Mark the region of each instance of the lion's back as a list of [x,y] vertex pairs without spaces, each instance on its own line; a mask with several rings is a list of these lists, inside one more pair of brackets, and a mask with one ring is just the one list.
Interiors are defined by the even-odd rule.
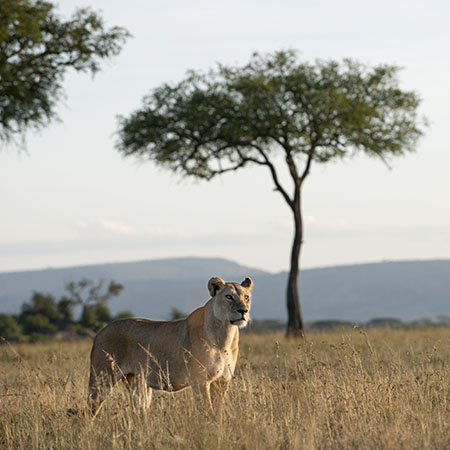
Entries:
[[184,321],[175,321],[167,322],[136,318],[116,320],[104,327],[95,337],[91,353],[91,365],[101,370],[105,365],[109,365],[114,361],[120,366],[127,366],[130,361],[143,363],[150,358],[158,360],[176,357],[181,354],[181,350],[185,342],[186,334]]

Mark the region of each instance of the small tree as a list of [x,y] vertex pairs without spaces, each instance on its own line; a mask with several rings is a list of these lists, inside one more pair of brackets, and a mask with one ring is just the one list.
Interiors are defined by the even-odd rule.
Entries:
[[91,280],[83,279],[78,282],[70,282],[66,284],[66,289],[70,294],[70,298],[74,304],[78,304],[82,306],[82,310],[80,323],[85,327],[97,331],[112,319],[107,303],[112,297],[120,295],[124,287],[120,284],[112,280],[104,290],[104,281],[95,283]]
[[23,303],[22,307],[22,311],[19,317],[19,323],[23,326],[25,333],[48,333],[56,331],[59,327],[61,317],[56,306],[55,298],[51,295],[38,292],[34,292],[32,297],[30,303]]
[[181,310],[175,307],[171,307],[171,311],[169,316],[169,320],[173,320],[174,321],[184,319],[188,316],[188,314]]
[[80,323],[84,327],[96,331],[100,330],[104,326],[108,323],[112,321],[112,317],[109,309],[105,302],[99,302],[92,305],[87,308],[83,308]]
[[23,337],[23,328],[18,322],[15,317],[5,314],[0,314],[0,339],[2,338],[6,340],[21,340]]
[[106,29],[102,17],[88,9],[78,9],[69,20],[62,20],[55,12],[55,6],[50,2],[39,0],[1,0],[0,5],[0,143],[8,141],[16,135],[21,135],[30,128],[39,129],[45,126],[56,117],[56,105],[62,96],[62,81],[67,70],[72,67],[75,71],[96,73],[99,69],[101,61],[119,53],[122,44],[129,35],[127,31],[118,27]]
[[134,317],[134,313],[130,310],[125,310],[120,312],[119,312],[114,316],[114,320],[121,319],[135,318]]
[[[359,152],[384,160],[413,150],[417,139],[422,133],[417,111],[419,100],[416,93],[400,90],[397,75],[399,68],[387,65],[368,67],[354,61],[318,61],[314,64],[298,62],[294,51],[288,51],[266,56],[256,54],[245,67],[220,66],[206,74],[190,72],[186,79],[175,85],[162,85],[144,99],[143,106],[129,117],[120,119],[118,149],[125,155],[146,158],[183,175],[209,180],[217,175],[252,165],[264,167],[268,170],[275,188],[286,202],[293,215],[294,230],[287,290],[288,335],[303,335],[303,326],[298,289],[300,252],[304,233],[301,206],[302,187],[313,165],[351,156]],[[284,161],[291,183],[281,178],[279,166]]]
[[73,299],[62,296],[56,305],[58,313],[60,317],[61,326],[64,327],[68,324],[72,323],[74,320],[73,307],[76,305]]
[[57,331],[58,326],[50,321],[49,317],[43,314],[38,313],[27,315],[22,317],[21,322],[23,325],[24,330],[26,334],[38,335],[45,334],[53,333]]

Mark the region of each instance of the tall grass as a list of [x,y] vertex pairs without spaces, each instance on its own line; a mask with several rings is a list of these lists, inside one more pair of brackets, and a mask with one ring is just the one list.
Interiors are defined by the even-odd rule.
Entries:
[[280,334],[242,336],[238,368],[221,418],[211,418],[193,405],[191,392],[187,390],[180,393],[155,395],[149,412],[135,413],[130,407],[126,390],[119,387],[113,391],[98,416],[93,420],[87,412],[86,401],[90,342],[43,343],[0,347],[0,448],[28,449],[117,449],[187,448],[242,449],[264,448],[301,449],[330,448],[450,449],[450,329],[397,331],[375,330],[367,333],[357,330],[311,334],[303,342],[287,340]]

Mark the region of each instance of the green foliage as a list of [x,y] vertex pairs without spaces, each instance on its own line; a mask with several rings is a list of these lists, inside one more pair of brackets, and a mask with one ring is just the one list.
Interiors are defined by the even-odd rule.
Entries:
[[133,318],[134,314],[130,311],[125,311],[119,312],[115,317],[111,316],[110,310],[105,302],[101,301],[92,305],[87,306],[83,308],[81,317],[80,321],[80,325],[86,328],[94,331],[98,331],[110,322],[117,319]]
[[123,289],[123,285],[112,280],[104,290],[104,282],[100,280],[97,284],[91,280],[85,279],[83,279],[77,282],[68,282],[65,287],[70,294],[70,298],[74,304],[81,304],[83,307],[102,302],[106,303],[111,298],[119,295]]
[[[318,61],[314,64],[299,62],[294,51],[287,51],[265,56],[256,53],[245,67],[220,67],[205,74],[190,72],[186,79],[175,85],[166,84],[156,89],[144,99],[143,106],[129,117],[120,119],[120,138],[118,149],[126,155],[144,156],[183,174],[209,179],[218,174],[253,164],[271,166],[271,155],[278,152],[286,156],[291,175],[303,179],[308,173],[311,162],[323,163],[335,158],[353,155],[357,151],[384,158],[412,150],[417,139],[422,133],[417,111],[420,101],[416,93],[399,89],[398,67],[386,65],[367,67],[353,60],[335,61]],[[306,163],[303,172],[298,171],[298,162]]]
[[98,331],[102,328],[109,322],[112,320],[109,309],[105,302],[100,302],[93,305],[90,305],[83,308],[80,323],[85,327],[94,331]]
[[0,314],[0,337],[9,340],[20,340],[22,337],[23,330],[21,325],[17,321],[14,317],[6,314]]
[[78,304],[82,305],[82,312],[80,324],[85,327],[97,331],[113,319],[112,318],[107,303],[112,297],[120,295],[123,288],[122,285],[111,280],[105,289],[103,281],[95,283],[91,280],[83,279],[78,282],[71,282],[66,285],[66,289],[69,293],[73,304]]
[[[74,334],[86,334],[87,330],[97,331],[116,318],[134,317],[131,311],[123,311],[113,318],[107,305],[107,301],[114,296],[118,296],[124,287],[112,280],[104,289],[102,281],[95,283],[91,280],[83,279],[81,281],[68,283],[66,287],[71,297],[64,296],[57,302],[52,295],[34,292],[29,303],[23,303],[21,313],[17,320],[12,316],[0,313],[0,336],[8,340],[29,340],[33,342],[40,340],[45,335],[52,334],[59,330],[69,331]],[[75,305],[82,305],[80,321],[74,321],[73,309]]]
[[122,311],[117,314],[114,318],[114,320],[121,319],[133,318],[134,316],[133,312],[129,310],[125,310],[127,311]]
[[48,316],[40,313],[26,315],[21,318],[21,322],[23,326],[25,333],[30,334],[34,333],[45,334],[55,332],[58,328],[56,324],[52,323]]
[[39,129],[48,125],[49,121],[56,117],[56,105],[63,95],[62,86],[63,77],[69,68],[82,72],[96,73],[100,68],[100,61],[118,54],[129,33],[122,28],[116,27],[106,29],[102,17],[89,9],[78,9],[69,20],[65,20],[57,15],[55,5],[47,1],[35,0],[1,0],[0,5],[0,141],[8,141],[17,134],[22,135],[28,128]]
[[175,307],[172,307],[171,310],[170,317],[169,315],[169,320],[180,320],[185,318],[189,315],[183,311],[182,311]]
[[57,310],[61,320],[65,324],[73,322],[74,318],[73,313],[73,308],[75,304],[75,302],[71,299],[66,297],[62,297],[57,304]]
[[22,311],[19,317],[19,322],[23,327],[25,334],[47,334],[57,331],[60,325],[61,316],[60,315],[57,308],[55,299],[52,295],[34,292],[30,302],[22,304]]
[[39,324],[43,324],[41,328],[45,331],[54,331],[58,328],[58,324],[60,320],[60,315],[57,309],[55,299],[52,295],[44,294],[38,292],[34,292],[30,303],[24,303],[22,306],[22,312],[19,317],[19,320],[23,325],[26,332],[39,331]]

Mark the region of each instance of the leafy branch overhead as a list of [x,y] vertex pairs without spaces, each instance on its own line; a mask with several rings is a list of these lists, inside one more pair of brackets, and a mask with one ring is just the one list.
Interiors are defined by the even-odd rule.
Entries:
[[272,157],[275,151],[283,155],[295,184],[300,184],[309,174],[312,162],[322,163],[354,154],[358,150],[383,159],[412,150],[417,139],[422,134],[416,110],[420,100],[414,92],[403,91],[398,88],[397,67],[386,65],[368,67],[351,60],[345,60],[341,63],[333,61],[318,61],[314,64],[298,62],[295,51],[286,51],[266,57],[255,54],[248,65],[241,67],[220,66],[206,74],[190,72],[184,80],[175,85],[166,84],[156,89],[144,99],[143,106],[129,117],[120,119],[120,140],[118,147],[124,154],[144,156],[183,174],[207,179],[252,164],[268,167],[276,187],[292,207],[293,197],[281,184]]
[[129,34],[125,29],[118,27],[106,28],[101,16],[87,8],[77,10],[67,21],[55,14],[55,6],[49,2],[37,0],[1,0],[0,5],[0,141],[8,141],[17,134],[21,136],[28,128],[39,129],[48,125],[49,121],[57,117],[55,109],[57,103],[63,95],[62,82],[66,72],[70,67],[80,72],[89,72],[93,74],[99,70],[101,61],[118,54]]

